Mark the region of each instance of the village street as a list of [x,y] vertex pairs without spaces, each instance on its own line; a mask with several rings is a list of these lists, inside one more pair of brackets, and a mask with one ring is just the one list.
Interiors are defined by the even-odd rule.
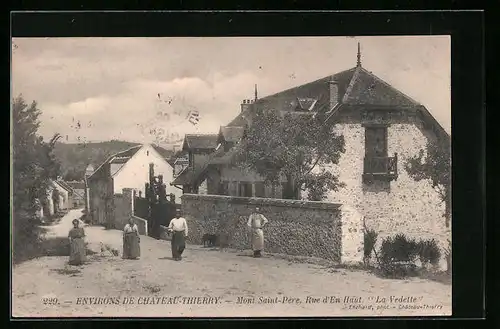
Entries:
[[[88,248],[96,253],[88,256],[88,263],[80,268],[67,265],[68,257],[63,255],[42,257],[26,261],[14,267],[12,277],[12,316],[40,316],[76,317],[80,316],[177,317],[285,316],[344,316],[363,315],[367,316],[388,315],[451,314],[451,285],[420,279],[400,280],[382,279],[364,271],[333,268],[324,264],[300,262],[280,257],[267,255],[260,260],[249,257],[250,251],[221,251],[188,245],[182,262],[171,261],[170,241],[158,241],[141,235],[141,260],[121,260],[122,239],[120,231],[86,226]],[[71,226],[71,220],[81,215],[80,210],[71,210],[57,225],[51,226],[47,238],[64,240]],[[110,297],[120,300],[119,304],[89,305],[89,300],[83,305],[84,297]],[[308,296],[322,299],[326,296],[334,296],[335,303],[305,303]],[[401,303],[390,303],[390,296],[407,298],[402,304],[428,308],[412,309],[401,309]],[[282,302],[284,297],[301,299],[299,304],[296,300],[281,303],[258,303],[261,296],[266,302],[278,297]],[[188,300],[181,297],[213,297],[203,300],[218,304],[192,304],[196,299]],[[255,297],[255,304],[236,304],[237,297]],[[343,303],[345,296],[351,296],[351,302],[361,297],[361,303]],[[123,300],[128,297],[135,297],[135,304],[124,305]],[[115,249],[121,253],[118,257],[107,251],[101,253],[101,249]],[[357,309],[344,309],[350,305],[358,305]],[[377,305],[386,305],[386,309],[377,309]],[[57,305],[49,304],[57,299]],[[160,297],[147,299],[143,297]]]

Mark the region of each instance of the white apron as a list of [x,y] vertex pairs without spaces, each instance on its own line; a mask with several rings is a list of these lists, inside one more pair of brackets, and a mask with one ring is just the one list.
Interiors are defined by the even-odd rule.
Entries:
[[252,249],[255,251],[262,251],[264,247],[264,236],[262,228],[268,221],[263,215],[259,214],[250,214],[249,220],[247,224],[251,229],[252,237],[251,235],[252,245]]

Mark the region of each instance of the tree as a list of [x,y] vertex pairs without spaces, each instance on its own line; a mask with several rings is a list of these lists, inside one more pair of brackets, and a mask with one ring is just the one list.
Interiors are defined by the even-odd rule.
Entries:
[[449,227],[451,216],[451,149],[448,143],[436,141],[428,141],[425,150],[421,149],[418,155],[408,159],[405,165],[406,170],[412,178],[418,181],[426,179],[430,180],[434,189],[436,189],[439,194],[441,201],[445,203],[445,211],[443,215],[445,219],[446,227]]
[[12,223],[15,248],[22,248],[28,242],[34,242],[38,234],[36,222],[34,221],[36,212],[41,200],[47,197],[47,190],[50,179],[54,179],[58,176],[60,168],[52,153],[53,146],[60,136],[56,134],[47,144],[37,133],[40,124],[39,120],[40,112],[35,101],[28,106],[21,95],[13,100],[12,113],[12,159],[13,193],[12,198],[13,204]]
[[64,172],[63,177],[63,179],[66,181],[79,181],[83,180],[85,173],[85,169],[86,167],[82,169],[82,167],[74,168],[75,167],[70,167]]
[[292,199],[298,197],[300,190],[307,190],[309,200],[323,200],[328,190],[337,190],[344,185],[336,176],[324,169],[324,165],[337,164],[344,150],[344,137],[332,131],[332,124],[326,123],[323,116],[310,113],[298,113],[258,110],[255,115],[237,151],[236,162],[241,165],[246,165],[264,177],[266,183],[278,184],[282,178],[286,179],[284,194],[284,198]]

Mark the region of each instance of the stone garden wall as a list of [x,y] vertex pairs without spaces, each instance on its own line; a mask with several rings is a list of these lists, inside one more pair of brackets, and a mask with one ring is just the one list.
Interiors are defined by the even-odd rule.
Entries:
[[230,247],[242,250],[251,248],[250,231],[247,225],[248,216],[254,211],[256,205],[260,207],[262,214],[270,221],[264,230],[266,252],[303,256],[310,256],[323,258],[338,262],[361,262],[363,257],[363,242],[362,217],[355,209],[332,203],[262,198],[251,198],[211,195],[184,194],[181,199],[183,215],[187,220],[189,228],[189,235],[188,242],[202,245],[202,237],[204,233],[213,234],[224,233],[228,235]]
[[113,199],[113,217],[109,224],[109,228],[115,228],[113,229],[123,230],[126,224],[128,224],[130,218],[134,218],[134,223],[138,226],[139,234],[143,235],[147,235],[147,220],[140,217],[134,215],[134,209],[133,190],[131,189],[125,188],[121,194],[114,194]]

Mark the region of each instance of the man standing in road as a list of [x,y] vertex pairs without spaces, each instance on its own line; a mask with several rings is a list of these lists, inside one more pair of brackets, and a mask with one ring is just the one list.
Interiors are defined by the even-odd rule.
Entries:
[[188,235],[188,227],[185,218],[181,217],[181,213],[180,209],[176,209],[176,216],[170,222],[168,228],[168,232],[172,233],[171,246],[172,252],[172,256],[174,260],[179,261],[182,259],[182,254],[185,248],[185,239]]
[[266,217],[260,213],[260,208],[256,206],[255,212],[250,215],[247,224],[251,229],[252,235],[252,247],[254,255],[252,256],[256,257],[261,257],[261,252],[264,246],[264,241],[263,228],[268,222]]

